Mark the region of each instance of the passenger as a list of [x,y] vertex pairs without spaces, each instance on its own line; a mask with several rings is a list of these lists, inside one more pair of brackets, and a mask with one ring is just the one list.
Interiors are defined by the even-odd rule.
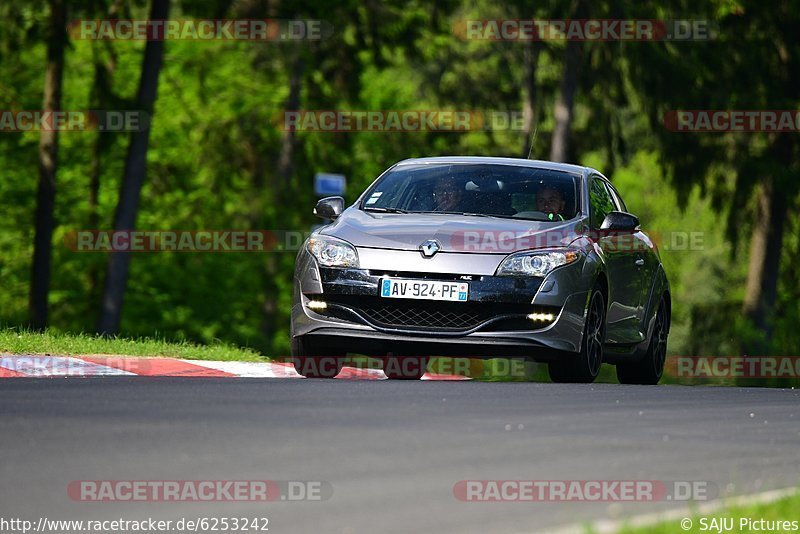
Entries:
[[549,220],[555,221],[556,220],[561,221],[566,220],[562,214],[566,204],[563,195],[560,190],[553,186],[544,184],[539,190],[536,198],[538,211],[545,213]]

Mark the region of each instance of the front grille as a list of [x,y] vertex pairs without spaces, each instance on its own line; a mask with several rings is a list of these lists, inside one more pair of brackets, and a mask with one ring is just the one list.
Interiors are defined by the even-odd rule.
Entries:
[[[382,327],[407,328],[426,330],[462,331],[472,329],[493,318],[502,315],[530,313],[533,308],[529,305],[471,302],[446,302],[417,300],[393,300],[370,296],[331,295],[324,298],[330,304],[338,304],[354,311],[365,318],[370,322]],[[343,319],[353,320],[353,313],[337,306],[329,306],[327,313]]]
[[368,318],[377,323],[392,326],[403,326],[423,328],[443,328],[463,330],[473,328],[485,320],[477,310],[459,309],[457,304],[433,302],[421,302],[419,303],[383,303],[361,308],[361,310]]

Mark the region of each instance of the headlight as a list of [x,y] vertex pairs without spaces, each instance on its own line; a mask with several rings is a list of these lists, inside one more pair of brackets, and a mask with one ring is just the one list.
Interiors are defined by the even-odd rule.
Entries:
[[552,250],[548,251],[544,251],[517,253],[506,258],[501,264],[497,271],[497,275],[526,276],[544,277],[555,268],[574,262],[579,258],[579,252],[572,250],[567,250],[555,251]]
[[321,266],[336,267],[359,267],[359,262],[357,252],[352,245],[344,241],[334,238],[326,236],[317,236],[309,239],[307,243],[307,249],[316,259]]

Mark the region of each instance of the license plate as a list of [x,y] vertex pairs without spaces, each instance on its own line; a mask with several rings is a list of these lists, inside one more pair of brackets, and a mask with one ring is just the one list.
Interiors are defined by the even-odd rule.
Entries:
[[468,301],[469,284],[464,282],[427,281],[385,278],[381,282],[380,297],[391,298],[420,299],[446,301]]

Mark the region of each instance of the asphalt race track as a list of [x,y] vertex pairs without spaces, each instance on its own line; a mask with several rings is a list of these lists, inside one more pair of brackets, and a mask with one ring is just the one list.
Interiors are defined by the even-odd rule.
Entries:
[[[584,502],[462,502],[454,497],[453,487],[460,480],[616,480],[707,481],[723,493],[742,494],[798,485],[800,474],[800,392],[791,390],[661,386],[657,387],[458,382],[109,377],[84,379],[18,379],[0,381],[0,516],[30,519],[171,519],[207,517],[269,517],[269,532],[541,532],[580,521],[654,512],[676,506],[675,502],[588,503]],[[333,497],[322,502],[214,503],[78,502],[67,496],[68,483],[78,480],[296,480],[329,482]]]

